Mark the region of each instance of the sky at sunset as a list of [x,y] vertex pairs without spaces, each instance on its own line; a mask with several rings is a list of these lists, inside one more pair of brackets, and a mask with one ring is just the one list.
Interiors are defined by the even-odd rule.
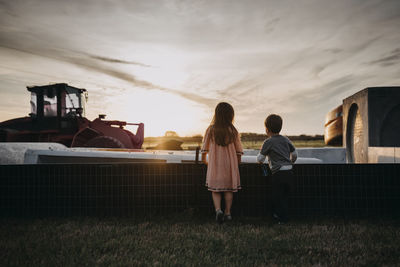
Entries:
[[269,113],[280,113],[284,119],[283,134],[323,134],[324,116],[332,109],[341,104],[343,99],[366,87],[400,85],[400,0],[394,0],[304,0],[254,1],[216,0],[212,1],[146,0],[68,0],[0,0],[0,121],[28,115],[30,97],[25,86],[52,84],[60,82],[88,90],[87,117],[92,120],[99,114],[107,114],[107,119],[145,123],[145,136],[160,136],[170,129],[181,135],[203,134],[211,119],[216,103],[223,101],[231,103],[235,110],[235,124],[240,132],[264,132],[263,121]]

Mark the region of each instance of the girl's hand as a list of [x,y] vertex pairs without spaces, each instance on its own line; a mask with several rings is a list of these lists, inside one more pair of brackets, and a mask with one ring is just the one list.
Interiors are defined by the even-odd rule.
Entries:
[[239,164],[241,163],[241,154],[237,154],[238,165]]

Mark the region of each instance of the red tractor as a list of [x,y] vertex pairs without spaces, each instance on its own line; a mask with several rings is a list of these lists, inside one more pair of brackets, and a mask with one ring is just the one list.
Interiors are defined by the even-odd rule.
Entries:
[[[31,112],[28,117],[17,118],[5,121],[0,123],[0,142],[54,142],[61,143],[69,147],[86,147],[140,149],[144,140],[144,123],[128,123],[124,121],[112,121],[104,120],[105,115],[101,115],[96,119],[90,122],[85,116],[85,105],[87,98],[87,90],[76,88],[63,83],[50,85],[29,87],[26,88],[31,92]],[[138,126],[136,134],[135,134],[123,128],[127,125],[134,125]]]

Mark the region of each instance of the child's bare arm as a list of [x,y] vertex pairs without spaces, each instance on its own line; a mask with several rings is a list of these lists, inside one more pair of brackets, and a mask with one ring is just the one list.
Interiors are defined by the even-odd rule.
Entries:
[[238,164],[242,163],[241,162],[241,157],[242,155],[238,153],[237,156]]
[[202,152],[201,155],[201,161],[205,164],[207,164],[207,152]]

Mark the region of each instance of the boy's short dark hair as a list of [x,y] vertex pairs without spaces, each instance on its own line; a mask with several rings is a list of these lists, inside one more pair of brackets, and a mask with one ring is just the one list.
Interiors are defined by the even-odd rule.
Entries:
[[279,115],[275,114],[270,114],[265,120],[265,127],[271,132],[277,134],[281,131],[282,127],[282,119]]

